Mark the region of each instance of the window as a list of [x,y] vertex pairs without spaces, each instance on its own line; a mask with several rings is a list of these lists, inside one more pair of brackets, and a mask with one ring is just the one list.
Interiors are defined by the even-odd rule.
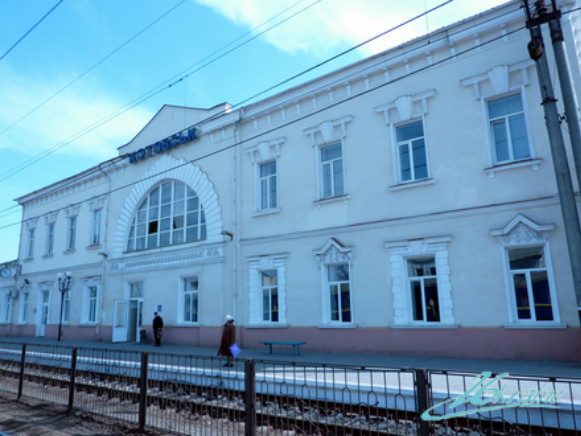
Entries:
[[[90,278],[84,279],[83,290],[82,310],[81,317],[81,322],[88,324],[97,324],[99,321],[99,311],[100,289],[101,284],[100,279],[95,277],[96,278]],[[64,307],[63,309],[63,321],[64,319]],[[71,288],[69,292],[73,290],[71,284]]]
[[488,101],[488,109],[493,149],[494,159],[495,163],[505,163],[530,158],[531,156],[527,135],[527,131],[521,96],[520,93],[506,97]]
[[65,323],[69,323],[70,321],[70,305],[71,291],[69,290],[65,292],[63,300],[62,319],[61,321]]
[[183,278],[183,321],[187,323],[197,323],[198,319],[199,293],[199,282],[197,277]]
[[53,254],[54,250],[54,244],[55,228],[55,224],[50,222],[47,226],[47,243],[46,254],[50,255]]
[[351,310],[350,284],[349,277],[349,266],[346,262],[342,264],[332,265],[327,265],[327,283],[329,292],[330,304],[330,322],[342,322],[349,323],[352,321]]
[[130,298],[134,299],[137,298],[143,298],[143,282],[133,282],[129,284],[130,290]]
[[75,248],[76,230],[77,222],[77,218],[78,217],[74,216],[68,219],[67,240],[67,250],[72,250]]
[[87,322],[94,323],[97,321],[97,308],[98,286],[89,286],[87,295],[88,299],[87,301],[88,313]]
[[279,320],[278,286],[277,270],[269,270],[267,271],[262,271],[261,274],[262,301],[263,321],[268,322],[278,322]]
[[32,228],[28,230],[28,234],[27,253],[27,258],[32,258],[34,253],[35,228]]
[[29,301],[30,293],[27,291],[25,291],[20,293],[20,302],[19,323],[21,324],[25,324],[27,320],[27,316]]
[[176,181],[168,181],[155,188],[140,205],[130,230],[127,247],[128,251],[133,251],[166,246],[206,239],[206,222],[204,212],[198,197],[194,191],[183,183]]
[[413,321],[440,322],[440,315],[438,291],[436,266],[434,257],[420,259],[408,259],[407,263],[408,269],[408,277],[410,285],[412,308]]
[[0,323],[10,323],[11,319],[12,303],[12,288],[4,288],[0,294],[1,301],[0,312]]
[[265,163],[259,165],[260,185],[260,210],[264,210],[275,209],[277,206],[277,173],[276,161],[273,161]]
[[92,228],[91,245],[99,245],[101,240],[101,227],[102,211],[101,209],[93,210]]
[[322,197],[326,198],[338,196],[345,194],[344,177],[342,151],[341,142],[320,148],[322,183]]
[[516,306],[516,316],[518,320],[545,321],[554,321],[553,311],[546,259],[545,258],[544,247],[540,246],[535,247],[513,248],[508,248],[508,256],[513,289]]
[[399,166],[400,182],[406,182],[428,178],[428,171],[424,133],[423,124],[422,119],[396,127],[397,152],[399,157]]

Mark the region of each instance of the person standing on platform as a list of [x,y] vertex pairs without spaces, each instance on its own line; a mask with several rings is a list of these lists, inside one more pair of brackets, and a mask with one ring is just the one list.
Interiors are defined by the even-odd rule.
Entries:
[[154,316],[152,325],[153,329],[153,333],[155,340],[155,346],[160,346],[161,344],[161,339],[164,325],[163,318],[156,312],[154,312]]
[[218,351],[218,355],[227,357],[227,362],[224,366],[233,367],[233,356],[232,352],[230,348],[235,342],[235,333],[234,318],[230,315],[226,315],[226,323],[224,324],[222,334],[220,346]]

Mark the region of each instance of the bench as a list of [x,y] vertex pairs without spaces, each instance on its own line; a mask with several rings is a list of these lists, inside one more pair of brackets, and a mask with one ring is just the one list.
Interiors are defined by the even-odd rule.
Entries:
[[300,353],[299,347],[302,345],[306,344],[306,341],[259,341],[259,343],[265,345],[265,348],[268,349],[270,354],[273,354],[273,345],[287,345],[292,347],[292,351],[294,355],[299,355]]

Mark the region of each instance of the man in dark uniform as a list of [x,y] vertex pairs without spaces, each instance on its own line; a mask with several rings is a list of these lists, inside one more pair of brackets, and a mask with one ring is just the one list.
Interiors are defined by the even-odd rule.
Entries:
[[153,329],[153,333],[155,340],[155,346],[160,346],[161,344],[162,331],[164,325],[162,317],[156,312],[154,312],[154,316],[152,325]]

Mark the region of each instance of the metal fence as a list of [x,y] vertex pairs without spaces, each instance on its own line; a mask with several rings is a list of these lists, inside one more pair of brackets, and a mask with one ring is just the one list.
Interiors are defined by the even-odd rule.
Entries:
[[47,345],[0,343],[0,389],[14,394],[15,398],[27,397],[58,405],[69,411],[76,409],[117,419],[143,430],[148,427],[185,435],[270,435],[279,436],[302,435],[324,436],[359,435],[445,435],[469,436],[492,435],[572,435],[581,432],[581,379],[571,379],[415,369],[329,365],[264,360],[238,359],[232,367],[224,366],[224,360],[214,357]]

